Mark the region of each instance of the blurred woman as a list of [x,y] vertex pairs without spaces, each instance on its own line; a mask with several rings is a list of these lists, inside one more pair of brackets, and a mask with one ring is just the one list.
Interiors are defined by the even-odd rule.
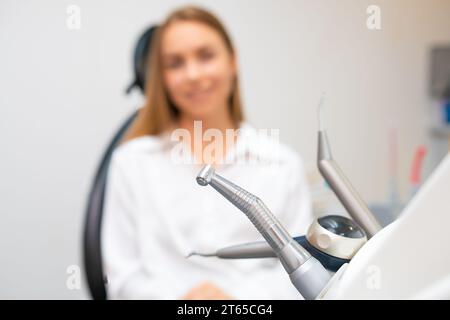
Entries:
[[[258,135],[258,131],[245,121],[240,98],[236,51],[228,34],[219,20],[208,11],[195,7],[185,7],[172,12],[158,28],[152,41],[146,89],[146,102],[121,144],[113,154],[107,184],[102,232],[102,248],[109,298],[118,299],[136,298],[151,299],[278,299],[301,298],[277,259],[229,260],[197,257],[185,258],[192,251],[213,251],[224,246],[263,239],[241,212],[210,188],[200,188],[194,180],[204,163],[214,164],[217,172],[259,196],[293,235],[304,234],[312,219],[310,202],[301,160],[295,152],[272,138]],[[210,152],[204,152],[214,143],[215,148]]]

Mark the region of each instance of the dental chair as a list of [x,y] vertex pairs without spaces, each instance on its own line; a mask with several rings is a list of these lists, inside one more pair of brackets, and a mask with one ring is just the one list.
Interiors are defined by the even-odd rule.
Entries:
[[[130,115],[126,119],[121,125],[109,143],[102,157],[98,167],[89,193],[84,224],[83,247],[84,269],[91,296],[95,300],[107,300],[107,295],[106,286],[107,280],[103,271],[103,267],[101,249],[101,228],[103,213],[105,190],[107,180],[110,161],[114,150],[137,115],[140,110],[136,110]],[[146,58],[148,54],[153,33],[156,29],[156,26],[151,26],[139,37],[134,53],[133,65],[135,79],[127,89],[126,94],[130,93],[134,88],[138,88],[143,94],[145,89]]]

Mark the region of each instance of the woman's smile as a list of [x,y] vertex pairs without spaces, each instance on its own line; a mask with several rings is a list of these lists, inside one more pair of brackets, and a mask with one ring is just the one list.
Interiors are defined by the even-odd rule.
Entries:
[[194,102],[200,102],[205,100],[209,98],[213,90],[212,86],[208,88],[204,89],[197,89],[189,91],[188,91],[186,95],[188,99]]

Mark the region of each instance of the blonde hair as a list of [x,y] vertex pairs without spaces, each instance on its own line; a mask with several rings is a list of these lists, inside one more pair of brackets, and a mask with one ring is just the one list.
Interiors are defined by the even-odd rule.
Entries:
[[[122,143],[141,136],[148,135],[158,135],[171,126],[179,113],[178,109],[170,100],[163,81],[161,50],[161,43],[162,35],[165,30],[171,24],[180,21],[194,21],[203,23],[211,27],[219,33],[231,55],[236,54],[231,40],[224,27],[217,17],[205,10],[194,6],[187,6],[174,11],[167,17],[163,24],[158,27],[151,42],[149,59],[145,90],[146,100],[144,106],[140,109],[136,118],[130,126],[123,138]],[[238,76],[236,75],[234,84],[229,99],[229,109],[232,121],[237,128],[240,123],[244,119],[239,88]]]

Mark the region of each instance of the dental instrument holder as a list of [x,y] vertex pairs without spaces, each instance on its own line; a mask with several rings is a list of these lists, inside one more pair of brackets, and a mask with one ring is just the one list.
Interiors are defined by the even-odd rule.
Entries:
[[326,285],[330,279],[330,275],[320,262],[298,243],[292,237],[265,205],[261,199],[215,173],[213,168],[208,164],[200,172],[197,177],[197,183],[203,186],[210,185],[246,215],[271,247],[281,262],[284,268],[289,275],[291,281],[302,296],[306,299],[315,299]]
[[382,229],[382,228],[374,216],[360,196],[351,184],[338,165],[333,159],[326,132],[322,127],[318,134],[318,157],[317,164],[320,172],[325,180],[331,188],[350,215],[365,231],[368,239],[369,239],[379,231]]
[[[214,252],[206,253],[192,252],[187,256],[215,257],[222,259],[249,259],[272,258],[277,258],[277,255],[273,251],[266,241],[257,241],[221,248]],[[330,255],[318,249],[309,243],[305,235],[292,238],[297,242],[322,264],[326,269],[332,272],[335,272],[343,265],[350,262],[350,259],[341,258]]]
[[[308,229],[307,235],[294,237],[295,240],[325,267],[328,271],[335,272],[346,263],[349,263],[354,255],[367,241],[367,237],[363,229],[351,219],[338,215],[328,215],[315,220]],[[219,249],[214,252],[191,252],[187,257],[195,256],[210,257],[216,257],[222,259],[243,259],[266,258],[276,258],[277,256],[267,242],[263,241],[251,242],[226,247]]]

